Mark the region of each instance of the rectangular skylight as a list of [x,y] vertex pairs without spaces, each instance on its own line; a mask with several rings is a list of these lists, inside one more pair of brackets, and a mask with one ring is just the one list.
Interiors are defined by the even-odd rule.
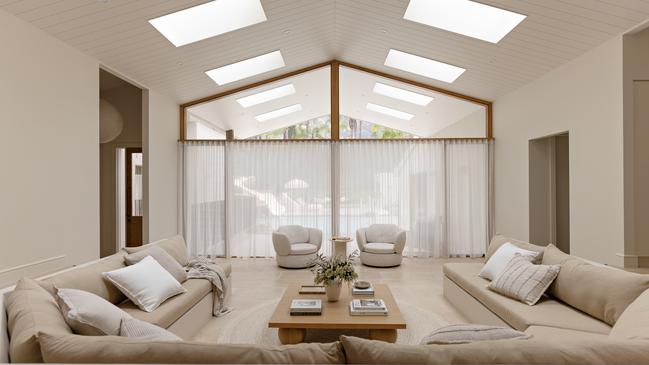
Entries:
[[385,65],[391,67],[449,83],[453,82],[466,70],[463,68],[407,53],[392,49],[391,48],[385,61]]
[[254,94],[240,98],[235,100],[243,107],[248,107],[256,105],[280,98],[293,94],[296,92],[293,84],[290,84],[278,87]]
[[285,66],[285,64],[281,53],[279,50],[248,59],[235,63],[206,71],[206,74],[215,81],[218,85],[222,85],[226,84],[277,69]]
[[175,46],[178,47],[222,34],[245,27],[266,21],[267,19],[260,0],[215,0],[173,13],[149,20],[150,24],[154,27]]
[[409,20],[456,33],[493,43],[497,43],[527,17],[524,15],[469,0],[410,0],[403,18]]
[[414,92],[395,87],[377,82],[374,87],[373,92],[382,95],[400,100],[422,106],[428,105],[434,98],[429,96],[424,95]]
[[414,115],[401,111],[372,103],[368,103],[366,107],[369,110],[387,115],[401,119],[408,120],[413,119]]
[[273,119],[293,113],[297,112],[302,110],[302,105],[300,104],[293,105],[278,109],[273,111],[258,115],[255,117],[257,121],[262,122]]

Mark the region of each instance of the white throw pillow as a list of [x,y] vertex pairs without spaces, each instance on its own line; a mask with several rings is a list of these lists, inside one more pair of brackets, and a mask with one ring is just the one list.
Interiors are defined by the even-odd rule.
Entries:
[[524,339],[530,339],[532,336],[525,333],[508,327],[474,324],[457,324],[438,328],[423,338],[420,343],[421,345],[438,344],[459,344],[486,341]]
[[62,288],[57,290],[56,294],[56,298],[63,316],[66,322],[75,333],[83,335],[95,336],[100,335],[119,335],[120,331],[120,322],[125,318],[130,318],[130,315],[106,300],[92,293],[83,290]]
[[181,338],[167,330],[148,322],[136,319],[131,317],[122,319],[120,330],[120,336],[125,337],[136,338],[151,341],[182,341]]
[[517,253],[508,264],[501,274],[494,279],[488,286],[489,289],[506,296],[518,300],[531,306],[537,303],[557,276],[561,268],[561,265],[535,265]]
[[127,267],[103,273],[103,275],[121,291],[126,296],[143,311],[151,312],[167,299],[178,294],[184,293],[186,291],[174,277],[166,270],[151,256],[147,256],[138,263]]
[[534,262],[540,253],[523,249],[516,246],[509,242],[507,242],[498,248],[498,249],[489,259],[483,267],[479,275],[481,277],[490,280],[494,280],[505,268],[517,252],[524,258],[529,260],[530,262]]

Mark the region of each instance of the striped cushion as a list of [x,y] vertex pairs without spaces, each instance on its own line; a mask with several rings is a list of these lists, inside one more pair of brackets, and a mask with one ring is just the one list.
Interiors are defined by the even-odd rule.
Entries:
[[148,322],[132,318],[125,318],[121,320],[120,332],[120,336],[125,337],[133,337],[145,340],[154,341],[182,341],[182,339],[169,331]]
[[422,339],[420,344],[424,345],[431,344],[455,344],[468,343],[482,341],[507,340],[516,339],[527,339],[533,336],[520,331],[515,330],[507,327],[473,324],[456,324],[438,328]]
[[560,265],[535,265],[530,262],[517,253],[509,262],[503,271],[489,284],[488,288],[496,292],[518,300],[529,305],[533,305],[539,300],[546,290],[558,275],[560,269]]

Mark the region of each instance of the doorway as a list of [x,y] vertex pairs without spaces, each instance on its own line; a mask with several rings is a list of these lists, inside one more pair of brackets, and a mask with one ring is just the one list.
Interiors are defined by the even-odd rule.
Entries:
[[125,148],[125,162],[124,166],[125,170],[125,225],[125,246],[130,247],[142,245],[143,191],[142,177],[143,173],[143,159],[142,148]]
[[569,164],[569,135],[567,132],[556,135],[535,139],[529,141],[529,237],[531,243],[542,245],[552,243],[566,253],[570,253],[570,221]]

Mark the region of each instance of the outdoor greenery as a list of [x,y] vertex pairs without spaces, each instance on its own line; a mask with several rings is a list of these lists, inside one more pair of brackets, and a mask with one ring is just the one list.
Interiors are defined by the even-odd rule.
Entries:
[[[287,127],[278,129],[252,137],[250,139],[329,139],[331,135],[330,116],[322,116]],[[418,136],[370,122],[351,118],[341,115],[340,118],[340,139],[356,138],[373,139],[416,138]]]
[[319,253],[314,261],[315,266],[311,271],[315,274],[314,281],[315,285],[322,284],[332,284],[338,282],[345,282],[352,283],[358,276],[354,269],[353,263],[357,255],[357,251],[355,251],[347,257],[339,257],[335,255],[332,257],[325,256]]

